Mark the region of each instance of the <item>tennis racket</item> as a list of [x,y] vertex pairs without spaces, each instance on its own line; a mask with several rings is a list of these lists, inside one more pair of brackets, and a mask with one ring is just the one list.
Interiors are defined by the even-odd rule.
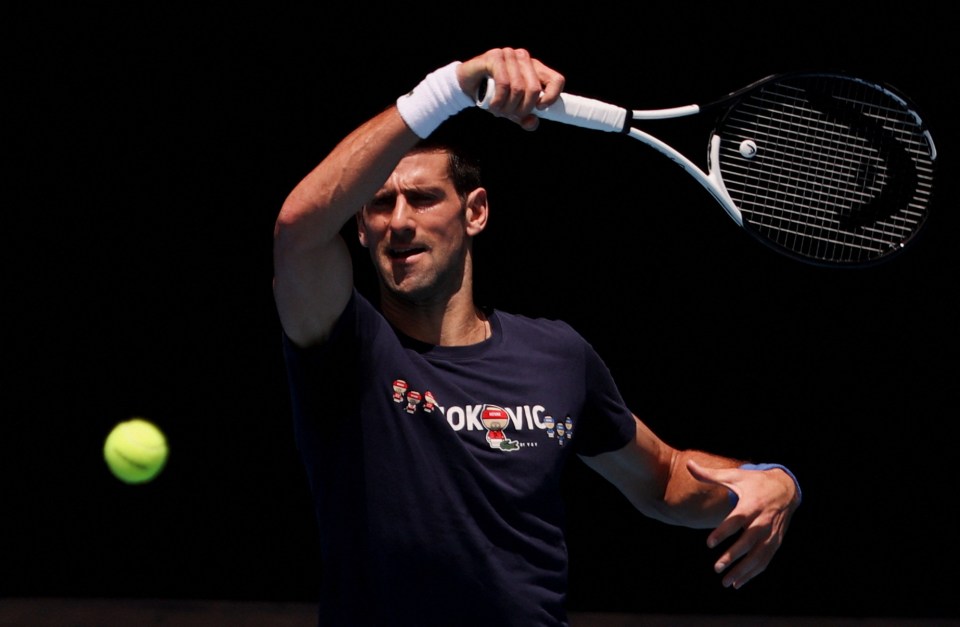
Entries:
[[[837,72],[817,72],[772,75],[711,103],[652,110],[632,110],[598,100],[564,93],[552,106],[535,112],[541,118],[590,129],[627,134],[669,157],[710,192],[737,225],[782,254],[816,265],[842,267],[871,265],[904,250],[928,219],[937,154],[933,138],[914,105],[893,87]],[[716,119],[708,143],[706,172],[674,148],[633,125],[639,121],[692,116],[713,112]],[[476,101],[481,108],[488,108],[494,87],[492,78],[483,85]]]

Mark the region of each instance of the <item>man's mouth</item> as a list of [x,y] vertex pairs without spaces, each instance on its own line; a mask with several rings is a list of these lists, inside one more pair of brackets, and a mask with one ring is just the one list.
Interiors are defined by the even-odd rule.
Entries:
[[422,247],[408,247],[404,248],[391,248],[387,249],[388,256],[393,260],[405,260],[415,255],[426,251],[426,248]]

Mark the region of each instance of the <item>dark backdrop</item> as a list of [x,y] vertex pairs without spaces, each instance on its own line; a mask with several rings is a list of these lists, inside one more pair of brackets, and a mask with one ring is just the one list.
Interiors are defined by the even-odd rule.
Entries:
[[[546,124],[533,135],[478,111],[465,113],[463,123],[484,137],[493,210],[491,227],[478,243],[478,289],[484,302],[521,313],[568,319],[604,354],[636,412],[670,443],[788,465],[801,477],[806,497],[780,553],[765,575],[738,592],[721,588],[703,532],[669,527],[641,518],[608,486],[578,464],[568,474],[573,609],[635,612],[960,616],[953,569],[959,557],[952,486],[957,304],[954,247],[956,187],[950,176],[958,137],[952,110],[957,46],[945,3],[842,5],[834,3],[713,3],[710,8],[609,7],[599,16],[557,12],[542,4],[433,10],[420,5],[383,14],[375,8],[291,10],[260,4],[197,9],[109,7],[37,10],[5,19],[4,223],[6,292],[4,416],[0,571],[3,595],[312,600],[318,576],[312,510],[293,444],[271,279],[272,223],[286,194],[337,140],[440,65],[502,45],[525,47],[567,76],[567,90],[647,109],[706,101],[771,73],[796,69],[845,69],[890,82],[919,103],[941,150],[933,216],[917,244],[888,264],[865,270],[832,272],[781,258],[748,238],[682,170],[650,149],[626,138]],[[116,421],[145,415],[166,430],[172,450],[168,466],[152,484],[130,487],[110,476],[101,457],[102,440]],[[707,140],[694,133],[690,153],[699,158]]]

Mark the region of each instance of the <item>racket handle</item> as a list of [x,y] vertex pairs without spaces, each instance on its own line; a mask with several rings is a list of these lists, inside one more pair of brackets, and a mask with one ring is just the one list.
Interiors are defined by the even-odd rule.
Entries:
[[[621,133],[626,131],[629,118],[629,111],[624,108],[597,100],[571,94],[563,93],[558,101],[544,109],[535,109],[534,114],[541,118],[594,130]],[[478,95],[477,104],[480,108],[487,109],[492,99],[495,85],[492,78],[488,78],[484,87]]]

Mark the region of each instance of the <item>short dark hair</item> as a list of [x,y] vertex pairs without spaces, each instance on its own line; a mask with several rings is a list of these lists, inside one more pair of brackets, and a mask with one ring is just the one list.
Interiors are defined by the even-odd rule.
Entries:
[[463,198],[472,191],[482,185],[481,168],[480,159],[469,144],[453,129],[448,129],[442,126],[428,137],[420,140],[410,152],[419,152],[442,151],[447,152],[449,156],[449,172],[458,195]]

